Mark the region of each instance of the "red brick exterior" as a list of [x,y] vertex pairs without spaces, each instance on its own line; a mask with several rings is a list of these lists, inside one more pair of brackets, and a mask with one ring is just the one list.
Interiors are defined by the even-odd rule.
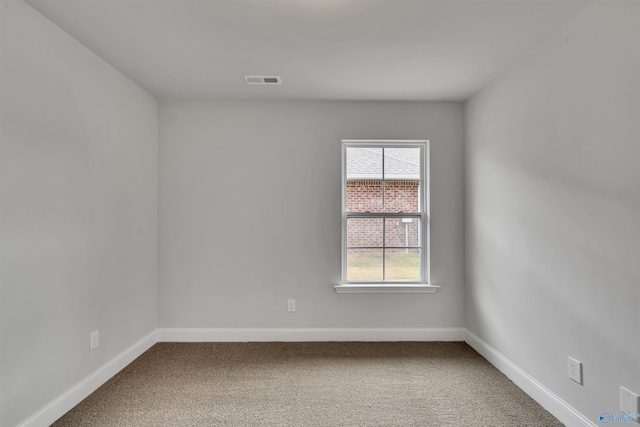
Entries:
[[[347,211],[352,212],[362,212],[366,211],[377,212],[382,212],[382,190],[380,181],[347,181]],[[401,210],[405,212],[416,212],[418,209],[418,198],[419,182],[415,181],[387,181],[385,184],[385,211],[390,212],[396,212]]]
[[[382,212],[382,190],[380,181],[348,181],[346,190],[347,212]],[[385,212],[417,212],[419,207],[419,181],[386,181],[385,186]],[[364,218],[353,218],[348,220],[347,229],[347,246],[369,246],[382,247],[383,230],[382,219]],[[418,219],[414,218],[411,222],[404,222],[399,218],[387,218],[385,226],[386,233],[385,246],[390,247],[419,246],[419,230]]]

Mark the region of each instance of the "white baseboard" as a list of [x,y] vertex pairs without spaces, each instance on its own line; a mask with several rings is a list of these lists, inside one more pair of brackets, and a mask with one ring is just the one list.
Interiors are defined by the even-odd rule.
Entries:
[[121,370],[146,351],[157,342],[157,330],[154,330],[80,382],[34,414],[17,426],[20,427],[46,427],[50,425],[92,393],[99,387],[114,376]]
[[598,427],[593,422],[569,405],[516,365],[480,338],[468,330],[465,330],[466,334],[465,341],[467,343],[495,367],[504,374],[545,409],[553,415],[565,425],[571,427]]
[[158,333],[158,342],[264,342],[277,341],[298,342],[307,341],[311,342],[336,341],[464,341],[466,329],[462,328],[308,328],[304,329],[300,328],[221,328],[213,329],[159,328]]

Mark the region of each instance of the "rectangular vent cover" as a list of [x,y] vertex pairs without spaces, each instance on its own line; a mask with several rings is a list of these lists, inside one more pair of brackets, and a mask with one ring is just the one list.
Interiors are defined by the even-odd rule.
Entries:
[[245,79],[248,84],[281,84],[281,80],[280,76],[264,76],[248,75],[244,75]]

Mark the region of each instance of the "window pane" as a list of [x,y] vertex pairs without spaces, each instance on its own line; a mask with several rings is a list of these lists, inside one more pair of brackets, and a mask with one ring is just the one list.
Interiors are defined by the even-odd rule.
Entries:
[[419,218],[385,218],[385,246],[390,247],[421,247],[421,226]]
[[418,281],[420,280],[421,262],[420,249],[385,249],[385,280],[390,281],[399,280]]
[[386,147],[384,150],[384,180],[420,180],[420,148],[392,148]]
[[346,152],[347,180],[382,180],[382,148],[362,147],[347,147]]
[[384,190],[384,196],[385,212],[419,212],[419,197],[420,181],[385,181]]
[[348,249],[347,256],[347,280],[352,281],[383,281],[383,249]]
[[346,147],[346,191],[347,199],[346,203],[348,212],[382,212],[382,190],[381,186],[382,178],[382,148],[360,147]]
[[381,181],[357,181],[347,181],[346,188],[346,198],[347,212],[382,212],[382,188]]
[[352,247],[356,246],[363,247],[361,246],[369,247],[373,246],[381,248],[383,245],[383,218],[347,218],[347,246]]
[[384,190],[384,212],[418,212],[419,185],[421,177],[420,170],[420,148],[394,148],[386,147],[384,150],[384,180],[390,182],[386,182]]

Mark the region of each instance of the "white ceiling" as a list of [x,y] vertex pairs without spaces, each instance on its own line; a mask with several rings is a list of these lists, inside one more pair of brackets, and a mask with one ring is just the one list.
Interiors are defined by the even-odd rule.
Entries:
[[[464,100],[489,82],[508,66],[535,47],[536,43],[580,11],[591,0],[25,0],[33,7],[130,78],[160,99],[307,99],[350,100]],[[282,85],[266,86],[246,85],[245,75],[281,75]]]

